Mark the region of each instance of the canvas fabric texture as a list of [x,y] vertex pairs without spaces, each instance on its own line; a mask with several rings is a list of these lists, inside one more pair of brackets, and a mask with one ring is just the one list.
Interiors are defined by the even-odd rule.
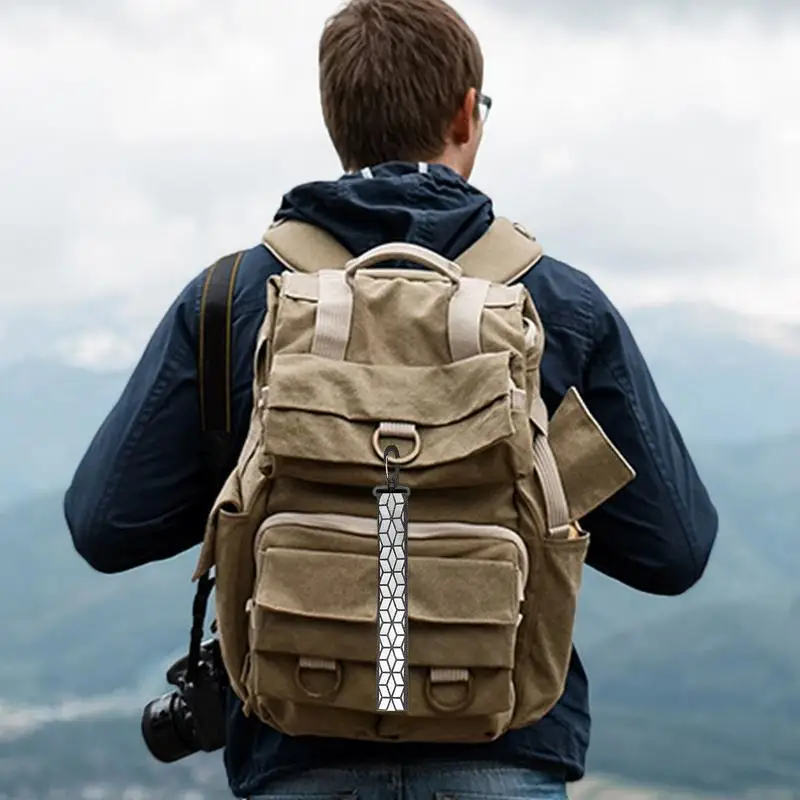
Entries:
[[[517,280],[541,258],[541,245],[519,226],[499,217],[481,239],[454,262],[416,245],[389,242],[355,258],[322,230],[299,222],[278,223],[265,233],[264,244],[286,269],[267,282],[268,310],[256,346],[252,414],[247,441],[210,514],[195,578],[214,568],[217,625],[224,662],[233,688],[249,713],[285,734],[388,741],[483,742],[540,720],[562,696],[570,660],[575,615],[590,534],[579,521],[635,477],[572,387],[550,420],[540,394],[539,371],[546,335],[529,292]],[[376,500],[372,488],[386,482],[384,448],[397,446],[401,483],[410,490],[408,528],[408,712],[380,714],[376,709],[376,633],[378,582]]]

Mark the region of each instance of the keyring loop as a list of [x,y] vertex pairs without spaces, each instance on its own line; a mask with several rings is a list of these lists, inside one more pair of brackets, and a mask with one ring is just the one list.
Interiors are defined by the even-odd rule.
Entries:
[[[384,450],[384,459],[386,479],[387,486],[392,487],[396,486],[399,478],[399,473],[400,467],[398,461],[400,454],[398,448],[394,445],[389,445]],[[392,472],[391,477],[389,469],[390,459],[392,464]]]

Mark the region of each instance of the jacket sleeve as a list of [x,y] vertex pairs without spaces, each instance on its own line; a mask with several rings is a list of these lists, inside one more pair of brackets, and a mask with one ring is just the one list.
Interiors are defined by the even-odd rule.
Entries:
[[198,280],[186,288],[160,322],[122,394],[94,438],[79,465],[64,500],[65,515],[76,551],[95,569],[107,573],[121,572],[146,563],[169,558],[193,546],[202,539],[205,518],[211,498],[205,497],[196,356]]
[[607,298],[597,288],[599,305],[593,349],[589,354],[583,378],[583,397],[590,411],[637,473],[636,479],[587,517],[584,523],[592,536],[587,563],[610,577],[636,589],[656,595],[678,595],[688,590],[702,577],[717,535],[718,516],[694,465],[676,425],[660,397],[643,356],[625,321]]

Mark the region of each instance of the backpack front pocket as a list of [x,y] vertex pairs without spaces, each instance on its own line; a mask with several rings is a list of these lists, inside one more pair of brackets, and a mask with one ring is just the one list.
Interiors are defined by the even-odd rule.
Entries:
[[318,733],[349,738],[484,741],[502,733],[513,713],[515,700],[512,676],[522,588],[528,576],[525,546],[511,530],[494,526],[431,523],[409,526],[408,603],[408,714],[377,713],[376,671],[378,572],[376,521],[358,517],[286,513],[267,518],[259,534],[256,554],[257,572],[254,595],[250,604],[250,697],[272,725],[291,734]]

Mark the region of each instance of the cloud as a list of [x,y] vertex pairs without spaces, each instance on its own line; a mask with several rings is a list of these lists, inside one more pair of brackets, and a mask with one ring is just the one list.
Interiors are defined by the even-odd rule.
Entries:
[[722,17],[733,15],[747,16],[751,21],[769,25],[796,21],[800,16],[800,11],[795,0],[689,0],[602,0],[572,0],[565,2],[554,0],[494,0],[493,6],[518,15],[530,15],[538,17],[549,17],[579,28],[619,27],[624,24],[650,21],[654,18],[675,21],[683,25],[701,23],[714,24]]
[[[196,14],[185,3],[129,4],[113,16],[109,6],[86,2],[75,8],[44,3],[9,12],[7,25],[0,23],[0,97],[6,110],[0,144],[6,156],[0,164],[0,183],[12,189],[3,198],[0,247],[5,257],[1,273],[12,288],[0,298],[0,310],[4,313],[88,301],[160,302],[225,249],[256,241],[285,190],[295,181],[334,173],[335,161],[326,147],[316,99],[315,42],[298,34],[303,22],[281,5],[280,27],[268,25],[270,18],[252,19],[252,3],[233,4],[223,12],[217,4],[200,3]],[[289,82],[281,82],[294,49],[300,65]],[[142,36],[120,30],[130,20]]]
[[497,94],[479,179],[501,208],[513,208],[542,239],[546,249],[589,271],[625,303],[703,299],[751,313],[796,318],[800,312],[800,254],[792,220],[800,209],[800,106],[787,102],[800,67],[800,35],[791,29],[767,32],[733,15],[719,15],[715,27],[654,23],[649,28],[625,27],[599,34],[543,19],[536,24],[508,26],[508,19],[485,10],[478,21],[485,41],[498,43],[505,37],[504,52],[519,54],[528,49],[527,59],[489,59],[486,92]]
[[[339,3],[317,0],[294,4],[251,0],[126,0],[110,4],[98,0],[0,1],[0,104],[4,109],[0,140],[0,253],[0,315],[4,345],[12,337],[37,339],[33,329],[55,332],[38,338],[56,354],[69,349],[80,362],[135,351],[181,286],[218,255],[256,242],[287,188],[302,181],[338,176],[339,168],[320,120],[315,52],[322,22]],[[800,315],[800,247],[793,233],[800,208],[800,109],[792,100],[800,67],[800,33],[790,24],[770,27],[743,13],[718,13],[713,22],[685,15],[683,2],[623,25],[553,14],[554,4],[530,4],[522,14],[511,0],[497,4],[471,0],[456,4],[481,37],[487,61],[486,91],[496,100],[474,182],[493,196],[498,212],[518,218],[536,232],[549,252],[591,272],[621,305],[677,299],[707,299],[744,310],[790,318]],[[784,13],[789,4],[775,3],[755,7]],[[591,4],[623,11],[633,3]]]

